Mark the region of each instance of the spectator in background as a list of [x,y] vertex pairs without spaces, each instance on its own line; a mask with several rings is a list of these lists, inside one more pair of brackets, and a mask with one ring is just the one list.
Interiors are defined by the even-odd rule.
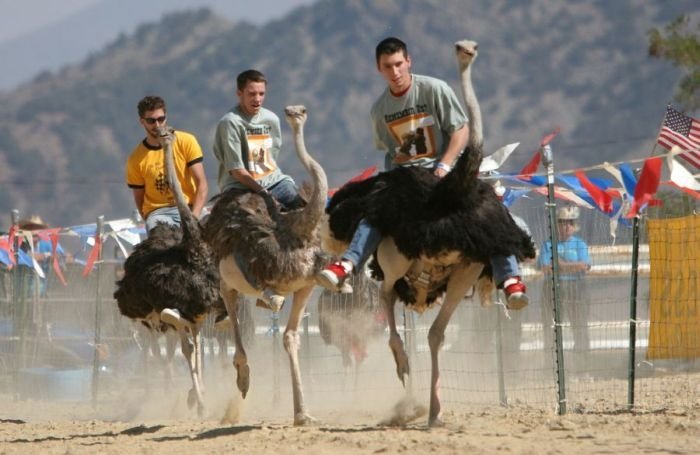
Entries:
[[[578,221],[580,212],[579,208],[574,206],[561,207],[557,212],[558,252],[559,276],[559,293],[562,313],[570,322],[573,333],[575,351],[588,352],[590,348],[588,325],[590,309],[590,297],[585,276],[591,266],[588,247],[585,241],[579,237],[574,235],[579,229]],[[551,273],[552,275],[552,248],[551,241],[547,240],[542,246],[537,263],[538,268],[544,272],[542,307],[542,320],[544,327],[544,344],[546,350],[553,350],[553,303]]]
[[[24,239],[19,247],[27,254],[32,254],[33,259],[38,263],[44,275],[44,278],[39,277],[39,295],[46,298],[48,290],[48,279],[53,268],[53,254],[58,255],[60,264],[63,265],[72,259],[64,250],[59,242],[56,246],[55,253],[54,251],[51,239],[43,235],[39,232],[34,233],[33,231],[41,231],[49,228],[39,215],[33,215],[28,218],[18,222],[18,228],[22,231],[32,231],[32,246]],[[34,294],[35,278],[39,275],[32,273],[28,281],[27,294],[30,296]]]
[[[146,134],[145,138],[136,147],[128,158],[126,165],[126,183],[133,193],[134,202],[139,213],[146,223],[146,230],[150,231],[159,222],[180,226],[180,217],[173,194],[168,184],[164,158],[164,150],[160,142],[159,128],[167,127],[167,114],[165,101],[157,96],[145,96],[137,105],[139,121]],[[199,218],[207,197],[208,186],[203,164],[203,153],[197,140],[192,134],[176,130],[172,149],[176,173],[186,200],[194,216]]]

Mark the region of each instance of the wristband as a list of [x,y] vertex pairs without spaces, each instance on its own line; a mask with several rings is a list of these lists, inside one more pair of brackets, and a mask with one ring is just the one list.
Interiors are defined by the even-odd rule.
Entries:
[[436,169],[440,169],[448,173],[450,172],[452,168],[448,165],[442,162],[438,162],[436,165]]

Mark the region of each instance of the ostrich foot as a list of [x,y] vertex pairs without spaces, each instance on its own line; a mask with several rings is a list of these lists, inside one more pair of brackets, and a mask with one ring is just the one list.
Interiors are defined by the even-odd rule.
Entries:
[[263,291],[262,295],[258,301],[262,301],[268,308],[274,312],[279,312],[282,308],[284,304],[284,296],[277,294],[273,289],[267,288]]
[[319,422],[314,418],[305,412],[303,410],[302,412],[296,413],[294,419],[294,426],[304,426],[316,424]]
[[187,400],[188,409],[192,409],[196,403],[197,407],[197,412],[199,417],[203,417],[204,413],[204,405],[202,399],[199,395],[194,387],[189,390]]
[[405,387],[405,376],[409,375],[410,372],[409,361],[408,357],[401,343],[395,344],[390,342],[390,347],[395,360],[396,368],[397,376]]
[[428,411],[425,406],[419,404],[410,396],[406,396],[399,401],[394,407],[391,415],[379,423],[380,426],[390,426],[394,427],[407,425],[408,423],[426,415]]
[[172,326],[178,330],[184,329],[185,325],[183,321],[179,311],[176,309],[166,308],[161,311],[160,316],[161,321],[168,324]]
[[237,372],[237,381],[236,379],[237,386],[242,395],[243,398],[245,398],[249,389],[250,381],[250,369],[248,363],[237,364],[234,361],[234,367]]
[[442,420],[440,416],[432,418],[433,417],[429,418],[428,426],[431,428],[441,428],[445,426],[445,422]]

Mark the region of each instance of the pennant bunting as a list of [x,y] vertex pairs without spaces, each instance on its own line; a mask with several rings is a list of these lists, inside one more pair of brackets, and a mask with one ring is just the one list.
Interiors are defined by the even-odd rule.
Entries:
[[674,146],[671,151],[673,153],[668,153],[666,156],[670,174],[670,180],[678,186],[677,187],[690,189],[696,191],[700,191],[700,184],[690,172],[684,167],[673,159],[674,154],[681,150],[678,146]]
[[528,174],[532,174],[536,172],[540,164],[541,160],[541,154],[539,150],[538,150],[527,165],[521,170],[519,174],[523,179],[528,178],[533,177]]
[[[344,184],[343,186],[348,184],[365,180],[370,177],[375,173],[377,168],[375,165],[371,167],[366,169],[359,174],[353,177]],[[336,187],[328,190],[328,197],[332,197],[340,188]]]
[[102,243],[101,236],[96,231],[94,239],[94,244],[90,252],[83,271],[83,277],[87,277],[91,271],[96,261],[99,256],[101,251]]
[[52,252],[53,264],[53,268],[59,280],[63,285],[64,287],[68,285],[64,277],[60,266],[57,252],[58,242],[58,233],[59,229],[51,229],[51,237],[50,235]]
[[579,170],[575,174],[582,185],[591,196],[598,208],[602,211],[608,214],[612,212],[612,199],[610,195],[589,180],[583,171]]
[[541,140],[540,147],[543,147],[551,142],[551,141],[560,131],[560,127],[557,127],[553,132],[549,134],[544,136]]
[[631,218],[637,215],[652,198],[658,188],[660,180],[662,161],[660,157],[648,158],[644,163],[640,177],[635,189],[633,201],[630,210],[625,218]]
[[479,172],[484,173],[494,171],[500,168],[501,166],[518,146],[520,143],[512,143],[500,148],[490,155],[483,158],[479,168]]

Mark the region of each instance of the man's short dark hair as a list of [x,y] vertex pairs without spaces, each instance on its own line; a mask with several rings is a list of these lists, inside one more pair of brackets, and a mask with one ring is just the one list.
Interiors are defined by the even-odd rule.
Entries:
[[244,90],[248,82],[263,82],[267,86],[267,80],[262,72],[253,69],[249,69],[240,73],[237,77],[237,87],[240,91]]
[[139,117],[142,119],[146,112],[156,110],[162,108],[165,113],[166,111],[166,106],[165,102],[161,97],[157,96],[146,96],[140,100],[137,106]]
[[408,51],[406,43],[398,38],[394,37],[387,37],[380,42],[376,47],[375,55],[377,66],[379,63],[380,57],[383,55],[392,55],[398,52],[402,52],[404,57],[408,57]]

